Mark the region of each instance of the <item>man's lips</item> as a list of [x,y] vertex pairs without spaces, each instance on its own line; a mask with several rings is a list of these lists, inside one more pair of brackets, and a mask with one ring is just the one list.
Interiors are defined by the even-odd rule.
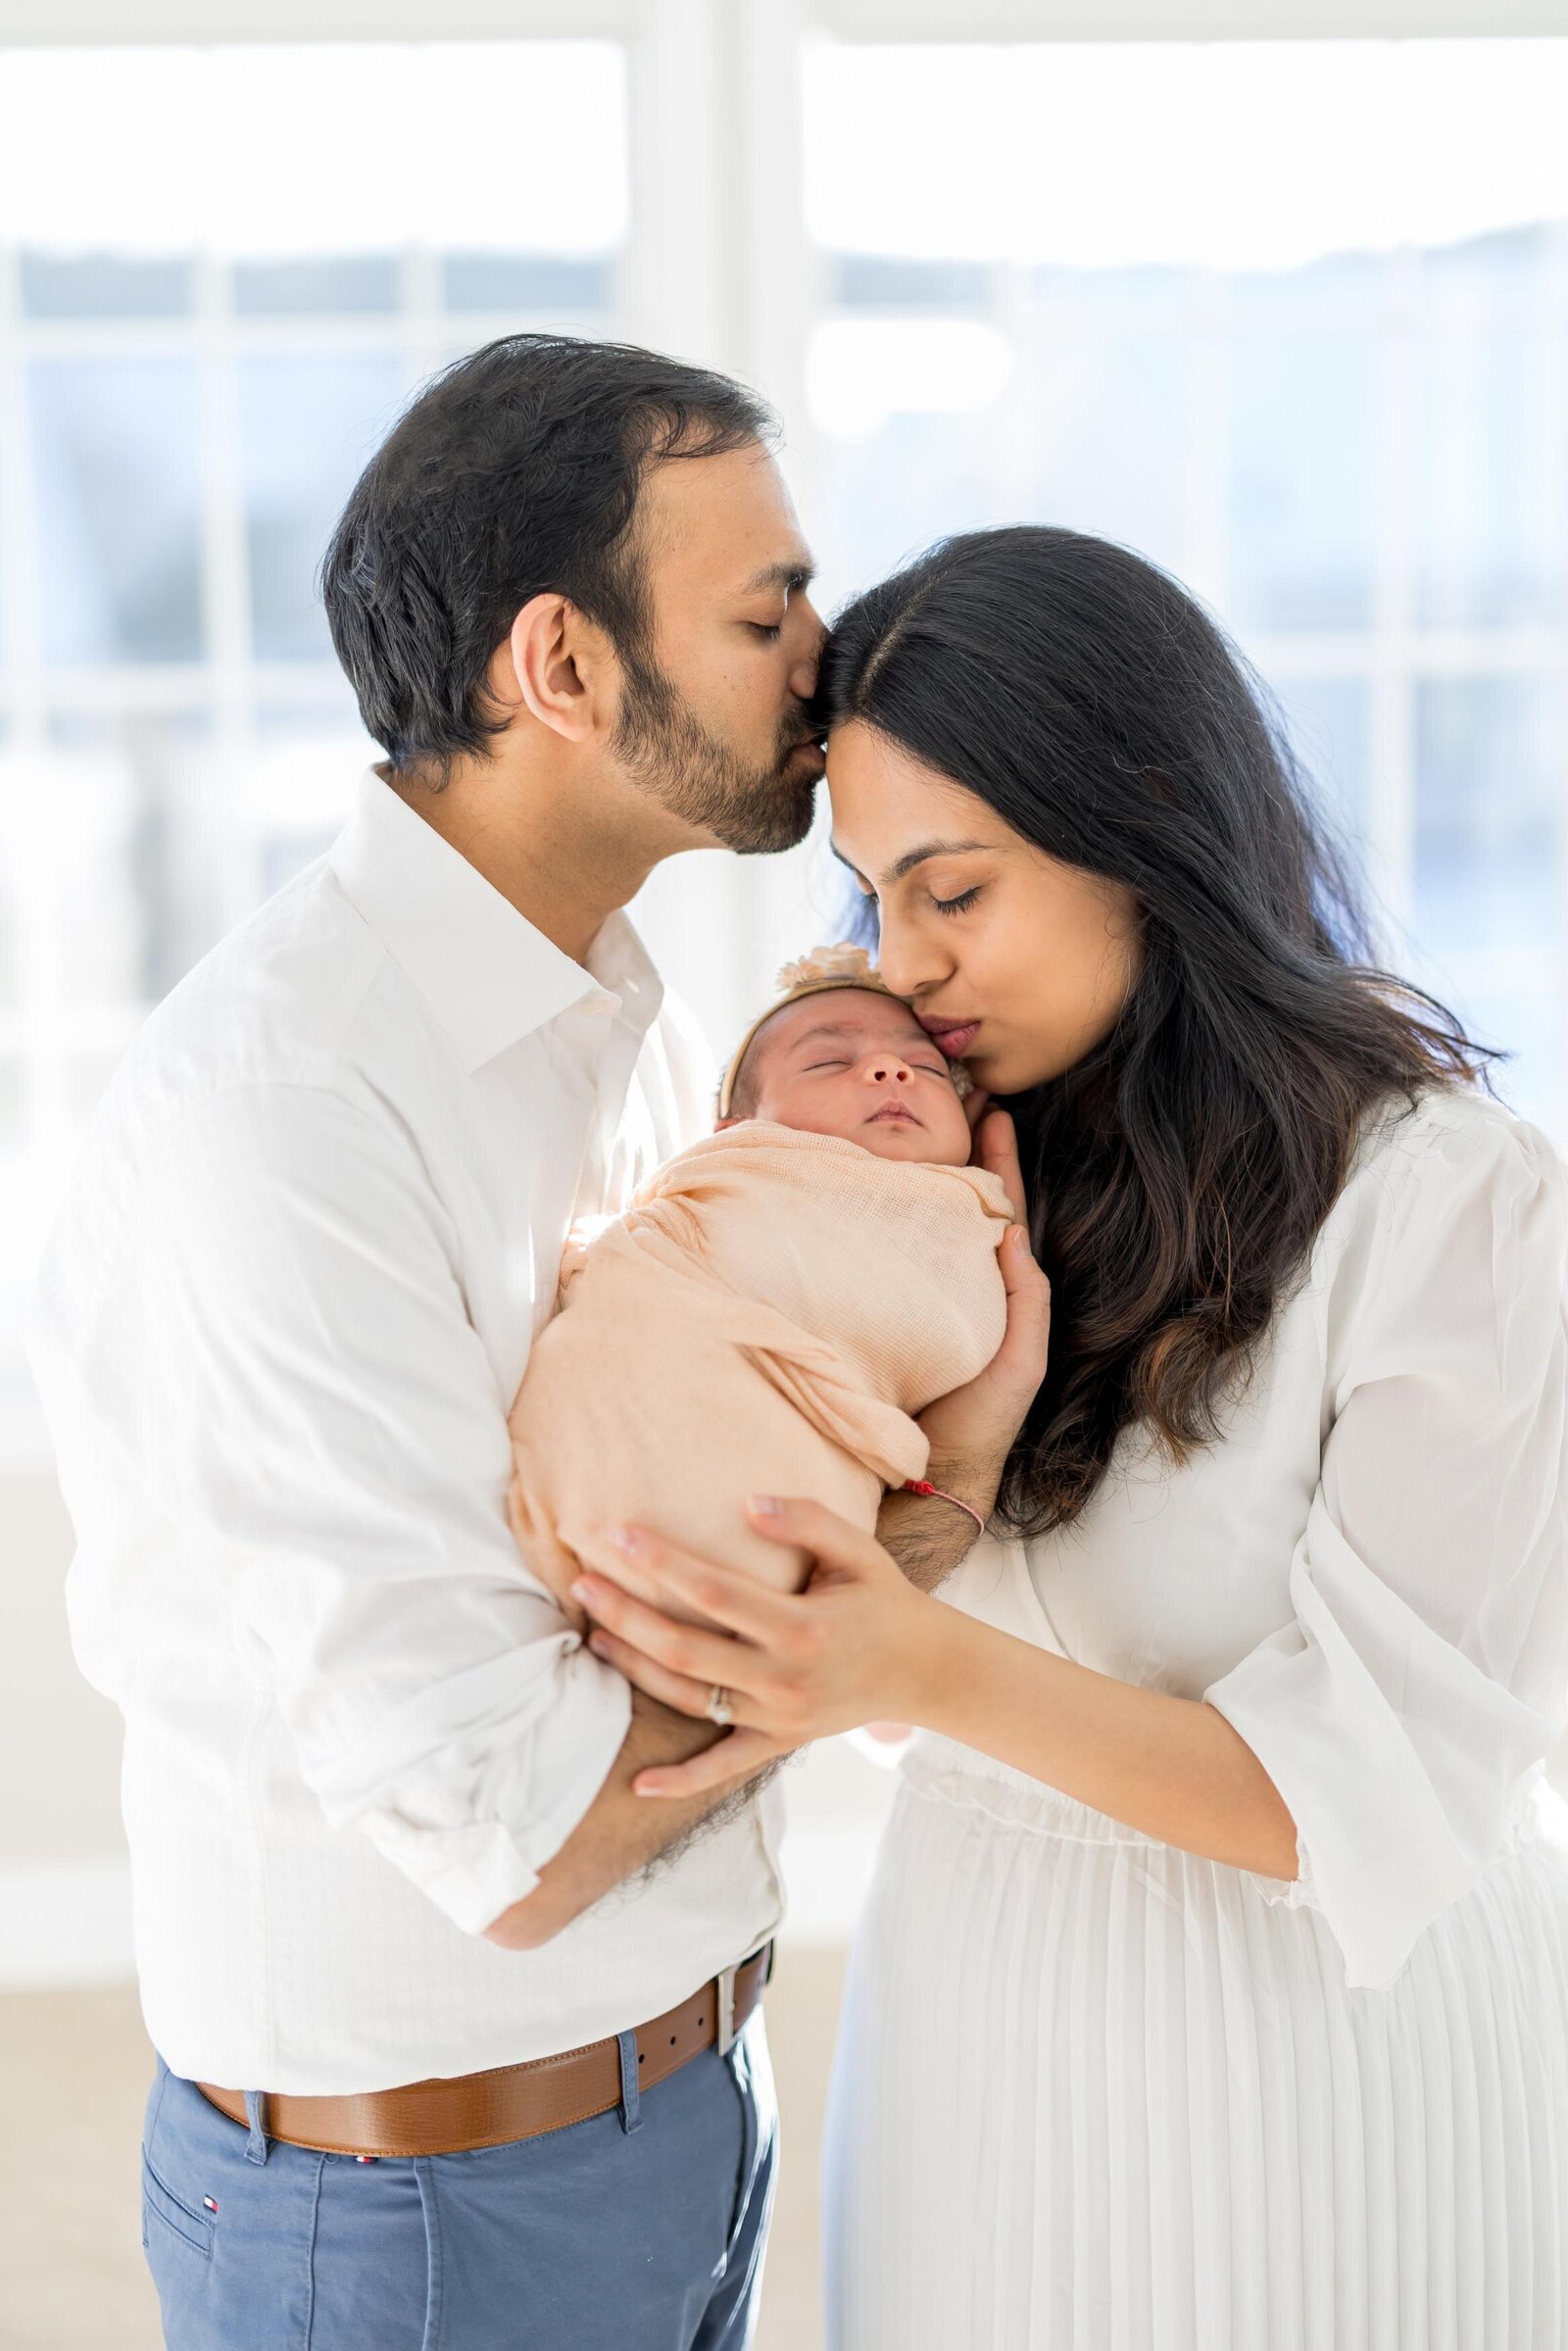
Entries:
[[981,1024],[980,1020],[956,1021],[929,1015],[917,1014],[922,1026],[939,1044],[944,1053],[952,1058],[961,1057],[972,1043]]

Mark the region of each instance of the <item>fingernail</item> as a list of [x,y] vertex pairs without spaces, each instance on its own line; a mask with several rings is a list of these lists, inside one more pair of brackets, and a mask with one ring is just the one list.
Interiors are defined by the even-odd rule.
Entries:
[[595,1655],[604,1659],[609,1653],[607,1641],[596,1633],[590,1635],[587,1644]]
[[617,1548],[627,1555],[635,1554],[640,1545],[641,1538],[639,1531],[631,1527],[623,1526],[613,1530],[611,1539]]
[[767,1495],[754,1495],[748,1496],[748,1507],[752,1513],[758,1516],[776,1516],[780,1514],[782,1505],[778,1497]]
[[569,1586],[570,1596],[585,1605],[596,1595],[597,1586],[587,1578],[581,1576]]

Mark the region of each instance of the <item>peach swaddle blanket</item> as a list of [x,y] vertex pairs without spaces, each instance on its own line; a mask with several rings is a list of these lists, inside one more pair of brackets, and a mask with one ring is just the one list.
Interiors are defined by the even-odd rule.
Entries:
[[928,1446],[912,1416],[985,1368],[1004,1334],[1005,1291],[995,1255],[1011,1214],[1000,1179],[977,1168],[889,1161],[844,1140],[753,1121],[714,1134],[669,1161],[640,1190],[623,1215],[567,1247],[560,1311],[537,1338],[510,1418],[514,1467],[508,1507],[522,1555],[580,1629],[585,1619],[568,1594],[580,1536],[633,1519],[703,1554],[796,1589],[805,1558],[756,1534],[743,1514],[747,1494],[809,1494],[870,1531],[885,1488],[923,1474]]

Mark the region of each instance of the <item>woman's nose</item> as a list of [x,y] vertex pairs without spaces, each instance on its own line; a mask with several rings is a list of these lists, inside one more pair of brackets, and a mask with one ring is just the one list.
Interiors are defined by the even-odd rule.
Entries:
[[910,1003],[923,989],[930,990],[943,978],[951,975],[951,957],[945,961],[941,948],[918,938],[904,923],[890,923],[884,914],[880,925],[877,955],[878,973],[892,992]]

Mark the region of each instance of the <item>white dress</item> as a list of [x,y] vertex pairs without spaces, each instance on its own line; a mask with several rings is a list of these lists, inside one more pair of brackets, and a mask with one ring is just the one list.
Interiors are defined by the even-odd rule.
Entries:
[[1298,1822],[1300,1877],[1289,1884],[1184,1854],[956,1742],[921,1733],[911,1743],[854,1956],[831,2098],[825,2190],[829,2351],[1565,2351],[1568,2329],[1568,1811],[1542,1765],[1568,1721],[1568,1176],[1546,1137],[1484,1098],[1441,1091],[1372,1127],[1223,1441],[1175,1473],[1131,1436],[1077,1529],[1026,1543],[980,1543],[944,1596],[1011,1633],[1113,1677],[1214,1704],[1259,1755]]

